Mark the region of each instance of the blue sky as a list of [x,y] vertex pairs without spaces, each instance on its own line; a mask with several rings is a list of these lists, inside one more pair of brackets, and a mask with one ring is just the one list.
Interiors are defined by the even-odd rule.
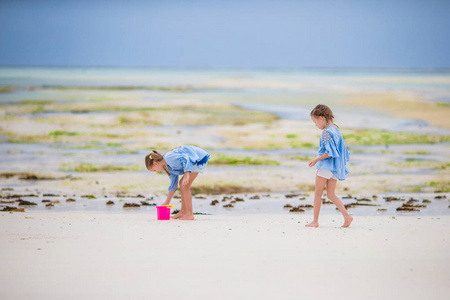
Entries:
[[450,68],[450,1],[357,0],[265,1],[234,1],[195,0],[183,1],[98,1],[92,0],[60,1],[14,1],[0,0],[0,65],[72,66],[175,67],[288,68],[319,67],[426,68]]

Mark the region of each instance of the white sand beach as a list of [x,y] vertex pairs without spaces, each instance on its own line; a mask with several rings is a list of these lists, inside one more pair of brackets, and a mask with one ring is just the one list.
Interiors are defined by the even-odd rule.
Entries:
[[311,213],[298,215],[199,215],[196,221],[156,221],[156,214],[119,214],[62,212],[0,213],[0,255],[2,259],[0,271],[0,299],[253,299],[448,299],[450,288],[450,216],[356,216],[352,226],[346,229],[340,228],[343,219],[338,213],[321,215],[320,228],[315,229],[303,227],[312,217]]

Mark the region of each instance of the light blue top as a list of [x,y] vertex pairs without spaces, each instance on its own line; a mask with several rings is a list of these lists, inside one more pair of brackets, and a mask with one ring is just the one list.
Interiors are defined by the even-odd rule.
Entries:
[[210,157],[210,155],[204,150],[200,148],[193,146],[187,145],[172,150],[166,153],[163,157],[167,164],[171,182],[168,191],[176,191],[178,187],[178,176],[182,175],[186,172],[192,172],[193,166],[197,165],[201,166],[207,163]]
[[316,163],[316,169],[324,169],[329,170],[341,181],[346,179],[346,175],[349,171],[346,166],[346,164],[349,159],[350,154],[346,147],[343,137],[338,128],[330,126],[324,129],[320,140],[320,145],[318,153],[318,157],[326,153],[329,157],[320,161]]

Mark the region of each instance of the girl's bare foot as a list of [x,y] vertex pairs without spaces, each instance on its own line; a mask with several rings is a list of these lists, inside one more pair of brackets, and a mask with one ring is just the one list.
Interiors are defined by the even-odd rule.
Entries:
[[193,220],[195,219],[193,214],[186,214],[188,215],[183,215],[178,218],[180,220]]
[[177,219],[183,216],[184,215],[180,212],[170,217],[173,219]]
[[351,222],[353,221],[353,217],[351,216],[347,217],[349,218],[345,218],[345,221],[343,225],[341,226],[345,228],[350,226]]
[[318,222],[314,222],[314,221],[310,223],[305,225],[305,227],[319,227],[319,226]]

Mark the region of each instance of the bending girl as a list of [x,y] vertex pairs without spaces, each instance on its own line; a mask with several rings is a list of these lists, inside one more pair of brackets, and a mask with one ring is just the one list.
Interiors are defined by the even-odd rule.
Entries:
[[145,163],[148,170],[152,172],[161,172],[165,171],[170,177],[171,183],[168,190],[169,192],[166,201],[161,205],[165,205],[169,204],[178,188],[178,181],[179,175],[183,175],[180,181],[181,197],[181,208],[180,212],[172,217],[173,219],[188,220],[194,220],[192,201],[191,186],[198,174],[203,172],[206,166],[210,156],[206,151],[198,147],[186,145],[172,150],[162,155],[154,150],[145,157]]

